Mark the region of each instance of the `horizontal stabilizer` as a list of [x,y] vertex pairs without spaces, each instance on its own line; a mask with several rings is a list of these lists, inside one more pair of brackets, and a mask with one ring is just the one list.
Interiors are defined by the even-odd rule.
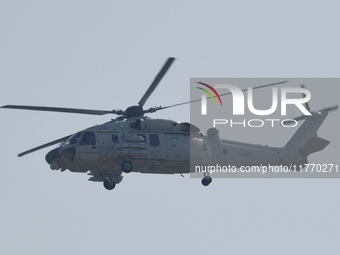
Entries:
[[331,142],[320,137],[314,136],[303,146],[301,150],[302,150],[304,154],[309,154],[323,150],[323,149]]
[[315,144],[316,143],[318,148],[319,147],[319,143],[323,144],[320,139],[320,142],[316,142],[319,140],[312,141],[311,140],[316,137],[317,130],[318,130],[327,116],[329,112],[312,112],[312,115],[306,117],[304,122],[297,131],[288,142],[285,147],[287,150],[294,151],[299,151],[303,149],[304,147],[307,151],[308,150],[307,145],[311,141],[311,145],[315,146]]

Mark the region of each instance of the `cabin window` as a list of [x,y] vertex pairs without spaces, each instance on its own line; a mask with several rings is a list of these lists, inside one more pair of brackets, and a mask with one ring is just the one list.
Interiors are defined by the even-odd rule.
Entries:
[[94,145],[96,144],[96,140],[94,132],[84,132],[84,133],[81,139],[80,144],[81,145]]
[[228,153],[228,150],[227,149],[223,149],[223,153],[226,154]]
[[112,135],[112,142],[115,143],[119,143],[118,135]]
[[155,147],[159,146],[160,142],[159,144],[159,139],[158,135],[154,134],[150,134],[149,138],[150,140],[150,145]]

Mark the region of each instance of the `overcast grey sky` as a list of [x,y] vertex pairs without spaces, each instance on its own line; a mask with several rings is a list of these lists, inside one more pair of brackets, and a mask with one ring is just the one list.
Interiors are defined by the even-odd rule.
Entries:
[[[0,105],[19,104],[104,109],[125,108],[138,102],[168,56],[178,58],[145,106],[166,105],[188,101],[190,77],[339,77],[340,41],[338,30],[340,4],[335,1],[286,1],[282,2],[262,1],[98,1],[0,1]],[[339,254],[339,197],[340,187],[338,179],[255,179],[216,179],[207,189],[201,185],[200,180],[188,177],[130,174],[111,193],[103,189],[102,184],[89,182],[84,174],[51,171],[43,158],[50,148],[20,158],[16,156],[19,152],[108,120],[110,116],[101,117],[39,112],[1,110],[1,130],[0,227],[0,254],[98,254],[103,253],[136,254],[205,254],[209,253],[240,254]],[[187,121],[189,117],[189,106],[155,113],[152,117]],[[330,115],[320,132],[327,140],[327,125],[339,119],[339,111]]]

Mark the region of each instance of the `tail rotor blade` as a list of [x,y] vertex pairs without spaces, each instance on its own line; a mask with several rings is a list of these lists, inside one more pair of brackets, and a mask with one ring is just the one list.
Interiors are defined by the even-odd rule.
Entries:
[[[311,109],[308,102],[307,102],[305,103],[304,104],[305,108],[310,112],[311,112]],[[305,85],[301,84],[300,87],[302,88],[306,88]],[[304,94],[303,97],[305,97]]]
[[300,121],[306,118],[306,117],[307,116],[304,115],[294,118],[295,121]]
[[284,121],[284,123],[285,125],[290,124],[292,124],[296,122],[296,121],[300,121],[305,119],[307,117],[303,115],[298,117],[297,117],[292,120],[288,120]]
[[328,112],[333,111],[338,109],[338,105],[336,105],[334,106],[328,107],[321,110],[319,111],[327,111]]
[[295,123],[295,121],[289,120],[285,120],[287,121],[283,121],[283,125],[289,125]]

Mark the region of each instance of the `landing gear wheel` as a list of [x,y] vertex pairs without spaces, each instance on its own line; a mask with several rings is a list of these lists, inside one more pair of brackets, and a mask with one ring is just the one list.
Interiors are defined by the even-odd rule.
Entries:
[[133,170],[133,166],[129,161],[125,161],[121,164],[121,168],[124,173],[129,173]]
[[203,186],[207,186],[212,182],[212,178],[209,176],[205,176],[202,180],[201,182]]
[[108,190],[111,190],[115,188],[116,184],[113,180],[111,180],[105,179],[103,183],[104,187]]

